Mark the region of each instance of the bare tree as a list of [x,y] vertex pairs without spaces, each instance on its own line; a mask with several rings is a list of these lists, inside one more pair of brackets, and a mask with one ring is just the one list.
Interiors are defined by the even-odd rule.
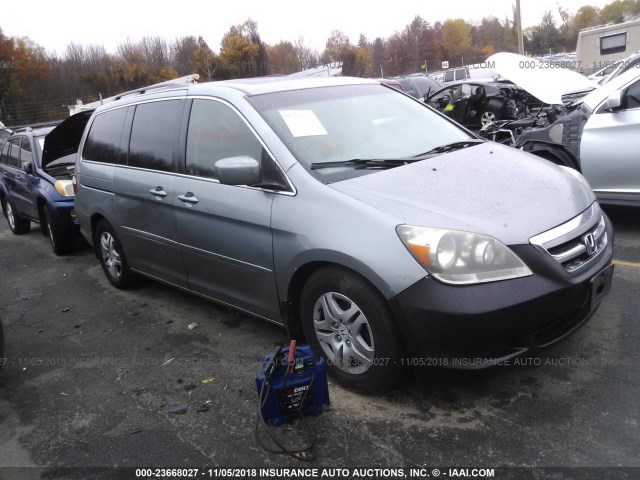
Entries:
[[173,67],[181,76],[190,74],[194,72],[194,54],[197,50],[199,48],[198,41],[195,36],[187,36],[178,38],[172,43],[170,51],[171,63]]
[[299,36],[293,43],[296,50],[299,66],[301,70],[304,70],[312,68],[316,66],[318,62],[318,54],[309,48],[304,45],[304,36]]

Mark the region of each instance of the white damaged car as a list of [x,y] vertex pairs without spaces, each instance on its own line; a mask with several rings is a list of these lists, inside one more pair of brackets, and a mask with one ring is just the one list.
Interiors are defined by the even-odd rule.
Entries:
[[[518,69],[519,64],[513,61],[514,54],[495,54],[513,56],[508,73],[514,81],[540,99],[556,106],[531,119],[512,122],[500,122],[483,131],[484,135],[492,139],[507,138],[503,142],[561,165],[572,167],[582,172],[601,202],[626,205],[640,205],[640,164],[637,153],[640,149],[640,68],[632,68],[601,87],[594,88],[584,96],[575,94],[589,87],[587,77],[567,70]],[[497,61],[498,68],[506,66]],[[570,89],[574,94],[566,95]]]

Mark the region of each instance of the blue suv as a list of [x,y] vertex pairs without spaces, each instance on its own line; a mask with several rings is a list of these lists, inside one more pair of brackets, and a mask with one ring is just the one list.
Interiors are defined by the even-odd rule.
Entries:
[[53,157],[47,158],[44,138],[53,130],[53,125],[43,127],[28,127],[15,131],[4,143],[0,156],[0,200],[4,214],[13,233],[18,235],[30,232],[32,222],[41,223],[43,235],[48,235],[54,252],[59,256],[72,250],[74,243],[74,234],[79,228],[74,207],[74,191],[72,181],[75,155],[69,155],[58,158]]

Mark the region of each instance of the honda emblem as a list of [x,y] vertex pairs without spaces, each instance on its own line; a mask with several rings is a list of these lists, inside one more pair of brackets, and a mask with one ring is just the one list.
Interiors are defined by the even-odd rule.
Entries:
[[585,245],[588,256],[592,256],[596,251],[596,242],[593,233],[589,233],[583,237],[583,241]]

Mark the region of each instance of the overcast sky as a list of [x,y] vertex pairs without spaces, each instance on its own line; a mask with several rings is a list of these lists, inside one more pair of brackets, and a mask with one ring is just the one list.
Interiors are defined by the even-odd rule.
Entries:
[[[102,45],[110,52],[114,52],[118,43],[128,38],[137,40],[144,36],[161,36],[169,41],[184,35],[202,36],[212,49],[218,53],[221,39],[231,25],[242,23],[249,17],[256,21],[262,40],[270,44],[303,36],[306,45],[321,52],[330,33],[336,29],[344,31],[355,44],[361,32],[370,40],[379,36],[385,38],[402,29],[417,15],[432,23],[450,18],[462,18],[468,21],[478,21],[487,16],[494,16],[501,20],[511,15],[515,0],[455,0],[451,1],[408,0],[377,3],[359,0],[326,0],[322,2],[246,0],[221,2],[196,0],[176,2],[166,2],[143,0],[103,0],[99,2],[75,0],[56,1],[48,0],[31,0],[10,16],[6,8],[0,18],[0,27],[7,36],[27,36],[50,52],[62,53],[70,42]],[[520,0],[524,28],[538,24],[546,11],[553,11],[559,26],[558,4],[572,13],[584,5],[604,6],[612,0]]]

